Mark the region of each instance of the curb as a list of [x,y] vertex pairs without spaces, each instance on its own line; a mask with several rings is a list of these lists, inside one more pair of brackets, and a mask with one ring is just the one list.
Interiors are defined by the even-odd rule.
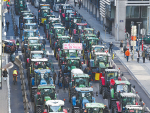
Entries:
[[145,88],[140,82],[134,75],[130,70],[124,63],[117,55],[116,52],[114,52],[116,57],[117,57],[124,67],[128,70],[131,75],[136,81],[144,91],[149,98],[150,98],[150,93],[148,92],[147,91]]

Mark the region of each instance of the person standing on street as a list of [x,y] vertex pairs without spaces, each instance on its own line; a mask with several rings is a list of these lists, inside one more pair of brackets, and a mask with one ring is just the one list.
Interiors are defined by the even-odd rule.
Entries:
[[127,63],[130,55],[129,48],[125,53],[127,61]]
[[125,53],[127,50],[126,46],[125,45],[123,49],[124,53],[124,58],[125,56],[126,58]]
[[81,7],[81,0],[79,2],[79,10]]
[[58,86],[59,84],[59,80],[61,74],[62,76],[62,72],[60,68],[58,75]]
[[112,54],[112,50],[113,46],[112,41],[109,45],[109,54],[111,52]]
[[6,67],[3,72],[3,78],[6,82],[8,71],[7,73]]
[[59,87],[62,88],[62,83],[63,79],[62,75],[60,75],[59,82]]
[[18,28],[16,24],[16,31],[15,36],[18,36]]
[[145,63],[145,55],[146,57],[145,53],[146,54],[145,50],[143,50],[142,55],[143,59],[143,63]]
[[97,38],[101,39],[100,38],[100,31],[98,30],[97,34]]
[[53,78],[54,86],[55,84],[56,79],[57,75],[56,72],[54,72]]
[[10,23],[8,21],[8,19],[6,23],[7,30],[8,32],[9,26]]
[[121,52],[123,52],[123,40],[121,40],[120,44]]
[[137,61],[139,64],[139,60],[140,56],[139,51],[137,51]]
[[68,90],[69,79],[67,75],[64,80],[64,91],[65,89],[66,87]]
[[17,47],[17,51],[19,48],[19,42],[18,38],[16,42]]
[[74,4],[76,8],[76,6],[77,0],[74,0]]

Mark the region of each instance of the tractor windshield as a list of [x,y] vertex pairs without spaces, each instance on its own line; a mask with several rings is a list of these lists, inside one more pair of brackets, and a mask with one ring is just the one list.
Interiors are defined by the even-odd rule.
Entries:
[[89,108],[88,111],[88,113],[103,113],[103,109],[101,108]]
[[32,59],[38,59],[43,57],[43,55],[41,54],[32,54]]
[[37,69],[42,69],[40,68],[46,69],[46,63],[44,62],[34,62],[34,68]]
[[45,17],[50,14],[50,9],[45,9],[47,8],[43,9],[42,9],[41,13],[43,18],[44,17]]
[[122,100],[122,107],[125,107],[127,105],[135,105],[135,97],[123,97]]
[[50,106],[50,111],[48,112],[56,112],[61,111],[61,106]]
[[118,78],[118,73],[116,72],[107,72],[107,81],[111,81],[109,80],[113,79],[117,80]]
[[55,89],[53,88],[44,88],[46,89],[41,89],[41,94],[45,95],[43,96],[48,96],[54,93],[55,91]]
[[29,40],[29,44],[38,44],[38,40]]
[[25,32],[24,35],[24,37],[36,37],[36,32]]
[[107,63],[107,56],[103,55],[104,56],[95,56],[97,57],[95,61],[97,62],[95,64],[99,65],[99,62],[102,62]]
[[85,30],[84,33],[87,34],[94,34],[94,30]]
[[117,92],[119,92],[124,93],[122,92],[127,93],[128,93],[128,89],[129,91],[128,86],[129,85],[124,84],[120,84],[118,85],[117,86]]
[[78,87],[88,87],[88,78],[76,78],[75,81],[75,86]]
[[41,45],[32,45],[28,48],[32,51],[41,50]]
[[104,48],[102,47],[96,47],[92,50],[94,50],[94,52],[104,52]]
[[24,29],[37,29],[37,25],[26,25],[25,24]]
[[79,68],[79,60],[71,59],[72,60],[68,60],[68,64],[71,66],[76,66],[76,68]]
[[72,13],[74,11],[70,9],[71,10],[66,10],[66,13]]
[[78,19],[74,18],[73,22],[76,23],[81,23],[81,19]]
[[33,19],[24,19],[24,23],[34,23],[35,21],[34,17]]
[[89,45],[92,46],[93,45],[97,45],[97,40],[93,39],[90,39],[89,41]]
[[145,113],[141,110],[128,110],[126,111],[124,112],[126,113]]
[[[79,98],[86,98],[89,102],[92,102],[92,96],[91,92],[82,92],[81,95],[81,97],[79,95]],[[81,100],[83,99],[78,99]]]
[[79,29],[81,30],[85,28],[85,26],[79,25],[78,28]]
[[55,28],[55,33],[64,35],[64,29],[57,28],[56,30]]

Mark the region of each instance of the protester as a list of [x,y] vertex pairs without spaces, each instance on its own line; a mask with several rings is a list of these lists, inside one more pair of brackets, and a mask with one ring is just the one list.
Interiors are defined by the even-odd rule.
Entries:
[[121,52],[123,52],[123,40],[121,40],[120,44]]
[[7,30],[8,32],[9,26],[10,23],[8,21],[8,19],[6,23]]
[[140,56],[139,51],[137,51],[137,61],[139,64],[139,60]]
[[142,55],[143,59],[143,63],[145,63],[145,58],[146,54],[145,50],[143,50]]
[[8,71],[7,73],[6,67],[3,72],[3,78],[6,82]]
[[53,77],[54,85],[56,80],[57,75],[55,71]]
[[125,45],[123,49],[124,53],[124,57],[126,58],[125,53],[127,50],[126,46]]
[[111,52],[112,54],[112,50],[113,46],[112,41],[109,45],[109,54]]
[[125,53],[127,61],[127,63],[130,55],[129,48]]

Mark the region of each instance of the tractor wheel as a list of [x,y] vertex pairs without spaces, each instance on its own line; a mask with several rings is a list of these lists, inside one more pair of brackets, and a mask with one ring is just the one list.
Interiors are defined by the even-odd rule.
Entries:
[[80,113],[80,109],[74,109],[74,113]]
[[102,94],[102,81],[100,79],[99,88],[99,93]]
[[112,104],[111,100],[111,96],[112,95],[108,94],[108,106],[110,110],[111,108],[111,102]]
[[31,101],[34,102],[34,101],[35,89],[34,91],[31,87]]
[[36,113],[42,113],[42,111],[41,107],[36,107]]
[[102,93],[103,99],[107,99],[107,89],[108,88],[104,87]]
[[119,113],[118,110],[116,103],[115,102],[112,109],[112,113]]

